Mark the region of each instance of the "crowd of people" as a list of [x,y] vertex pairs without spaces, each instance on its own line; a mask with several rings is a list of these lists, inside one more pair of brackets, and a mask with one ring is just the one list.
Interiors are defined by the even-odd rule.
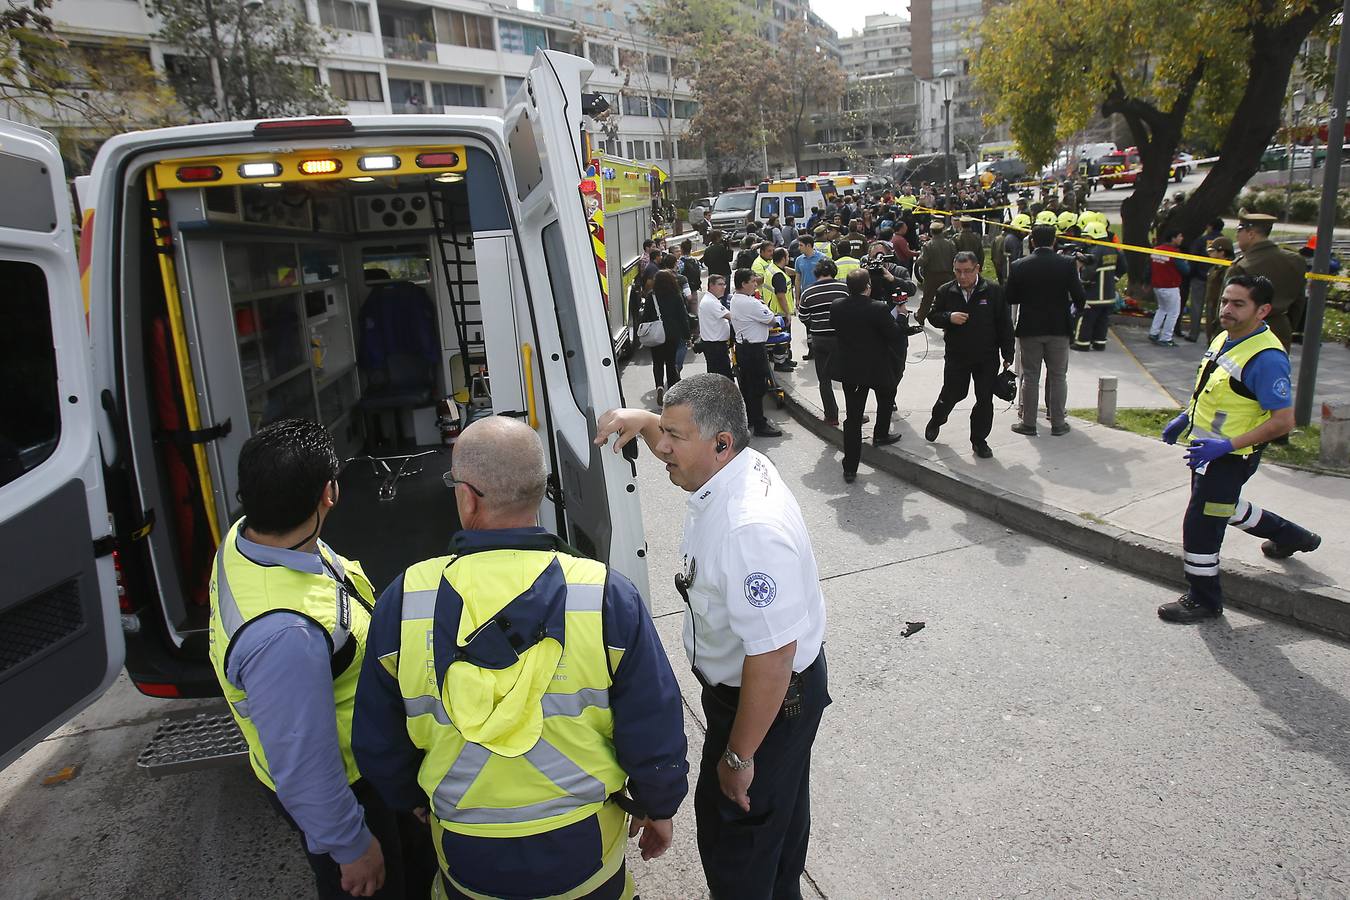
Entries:
[[[1020,401],[1013,433],[1035,438],[1042,395],[1052,437],[1070,434],[1067,407],[1070,352],[1105,351],[1111,315],[1121,303],[1119,284],[1126,271],[1125,249],[1105,215],[1083,207],[1088,191],[1074,181],[1035,200],[999,182],[985,187],[974,183],[943,192],[930,185],[829,198],[798,231],[794,221],[751,226],[736,257],[725,235],[712,231],[704,258],[710,272],[734,279],[739,305],[726,313],[732,326],[715,334],[745,360],[736,373],[755,435],[773,436],[778,431],[763,417],[762,398],[768,372],[759,362],[770,320],[791,315],[793,294],[816,371],[825,423],[840,425],[836,381],[844,393],[842,478],[851,483],[857,478],[867,398],[875,396],[874,446],[899,442],[890,426],[912,336],[929,327],[943,331],[944,380],[924,429],[925,440],[936,443],[955,406],[974,392],[968,435],[975,458],[989,459],[994,397]],[[1305,258],[1272,242],[1273,216],[1242,213],[1235,243],[1223,235],[1224,222],[1215,218],[1189,246],[1179,229],[1162,224],[1149,257],[1149,280],[1157,305],[1148,338],[1164,348],[1198,340],[1202,323],[1209,343],[1189,409],[1169,427],[1168,440],[1190,433],[1193,501],[1185,525],[1186,572],[1193,590],[1158,613],[1169,621],[1196,622],[1222,611],[1216,563],[1223,530],[1210,521],[1222,511],[1222,521],[1266,538],[1262,551],[1276,559],[1317,548],[1320,538],[1238,498],[1266,443],[1286,440],[1293,423],[1288,355],[1304,294]],[[703,306],[715,315],[720,300],[705,296]],[[917,317],[912,317],[908,302],[918,294]],[[1235,390],[1215,407],[1213,396]]]

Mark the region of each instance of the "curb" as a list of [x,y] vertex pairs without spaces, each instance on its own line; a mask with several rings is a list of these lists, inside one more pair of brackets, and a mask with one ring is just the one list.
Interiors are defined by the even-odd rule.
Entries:
[[[877,469],[912,484],[928,494],[990,518],[1013,529],[1160,584],[1186,588],[1180,546],[1090,518],[1041,501],[1011,493],[928,460],[891,448],[877,448],[864,440],[862,460]],[[1344,640],[1350,640],[1350,591],[1268,571],[1246,563],[1225,560],[1223,575],[1225,601],[1230,605],[1278,618]],[[808,430],[834,446],[842,447],[842,430],[824,423],[822,411],[813,403],[798,396],[794,387],[784,386],[788,413]]]

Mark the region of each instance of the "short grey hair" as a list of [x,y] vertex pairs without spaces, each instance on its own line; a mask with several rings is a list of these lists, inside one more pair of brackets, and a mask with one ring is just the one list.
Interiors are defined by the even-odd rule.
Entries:
[[980,264],[978,256],[972,251],[960,251],[955,254],[953,265],[957,263],[974,263],[978,269]]
[[751,436],[743,397],[735,383],[723,375],[712,373],[699,373],[682,379],[665,392],[662,409],[680,405],[688,405],[703,440],[711,440],[717,433],[726,432],[731,433],[734,450],[740,451],[749,445]]
[[469,483],[482,492],[482,501],[489,509],[507,512],[525,512],[538,508],[544,496],[548,474],[542,443],[535,431],[522,421],[501,416],[491,416],[474,422],[465,429],[454,447],[452,470],[454,477]]

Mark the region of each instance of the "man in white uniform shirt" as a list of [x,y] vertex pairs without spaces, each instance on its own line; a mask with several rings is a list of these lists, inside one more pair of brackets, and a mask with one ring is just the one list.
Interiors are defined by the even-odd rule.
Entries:
[[616,451],[639,434],[665,465],[671,481],[689,493],[677,586],[688,607],[684,630],[685,650],[700,681],[707,728],[694,804],[700,855],[713,900],[799,899],[809,836],[809,767],[811,750],[825,706],[830,704],[824,648],[825,611],[814,554],[798,504],[770,460],[748,446],[750,435],[741,398],[729,381],[708,373],[685,378],[667,392],[661,415],[634,409],[614,409],[600,417],[596,443],[602,445],[614,434]]
[[755,273],[749,269],[738,269],[733,272],[734,292],[730,301],[731,323],[734,338],[736,342],[739,384],[749,423],[755,436],[778,437],[783,433],[768,422],[763,411],[763,396],[766,390],[769,371],[766,344],[774,314],[754,293]]
[[722,299],[726,291],[726,280],[722,275],[710,274],[707,281],[707,290],[700,299],[698,306],[699,334],[708,372],[719,374],[731,379],[733,375],[729,352],[729,342],[731,334],[731,312]]

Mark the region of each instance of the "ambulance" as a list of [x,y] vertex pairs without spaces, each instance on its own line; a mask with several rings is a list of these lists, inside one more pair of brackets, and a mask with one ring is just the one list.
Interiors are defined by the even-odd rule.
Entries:
[[606,154],[596,154],[591,157],[581,188],[587,211],[592,244],[601,281],[603,299],[615,354],[621,357],[633,351],[636,325],[631,319],[627,301],[628,293],[644,261],[642,248],[645,241],[653,237],[653,209],[664,200],[669,175],[658,167]]
[[824,210],[826,202],[836,197],[836,182],[830,178],[820,177],[780,180],[762,182],[757,189],[755,209],[757,221],[767,222],[771,216],[777,216],[779,225],[786,224],[786,217],[792,217],[799,227],[804,225],[810,216],[813,208]]
[[602,275],[588,226],[586,108],[599,109],[582,89],[592,64],[560,52],[538,51],[525,82],[501,115],[398,115],[214,123],[121,134],[105,143],[80,191],[82,254],[77,265],[72,206],[58,150],[49,134],[0,120],[0,266],[5,286],[0,427],[0,555],[6,576],[0,599],[0,765],[5,765],[105,692],[121,669],[148,696],[187,698],[219,695],[209,662],[207,587],[215,545],[242,513],[235,494],[238,451],[253,431],[284,416],[315,418],[331,430],[347,467],[323,537],[345,555],[360,559],[379,587],[417,560],[442,553],[458,525],[451,492],[441,482],[453,455],[447,436],[482,414],[517,416],[539,432],[552,471],[539,522],[586,554],[605,561],[647,592],[646,554],[633,458],[594,447],[597,415],[623,404]]

